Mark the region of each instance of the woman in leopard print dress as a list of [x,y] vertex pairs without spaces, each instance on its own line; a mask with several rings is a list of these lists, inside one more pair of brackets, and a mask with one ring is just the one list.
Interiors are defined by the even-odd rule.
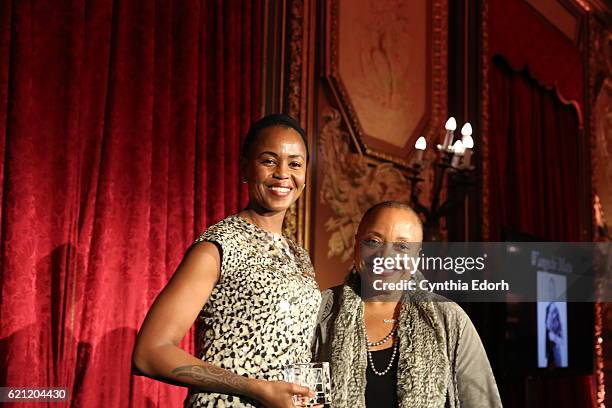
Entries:
[[[140,373],[163,381],[191,387],[185,405],[191,407],[295,407],[292,396],[306,396],[311,392],[307,388],[282,381],[284,365],[310,361],[310,347],[321,299],[308,253],[280,233],[287,209],[296,201],[304,188],[308,154],[305,132],[294,119],[284,115],[270,115],[255,123],[249,131],[243,145],[241,170],[243,182],[248,184],[250,202],[246,209],[210,227],[195,241],[171,280],[152,306],[139,333],[134,353],[134,365]],[[199,358],[194,357],[177,346],[197,318],[199,322]]]

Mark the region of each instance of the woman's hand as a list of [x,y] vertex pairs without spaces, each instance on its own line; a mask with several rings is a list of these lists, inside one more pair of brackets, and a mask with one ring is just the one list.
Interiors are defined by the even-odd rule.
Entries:
[[293,400],[293,396],[303,397],[307,398],[315,395],[309,388],[296,384],[283,381],[270,381],[258,380],[253,389],[253,397],[263,404],[265,406],[269,408],[293,408],[300,405],[296,405]]

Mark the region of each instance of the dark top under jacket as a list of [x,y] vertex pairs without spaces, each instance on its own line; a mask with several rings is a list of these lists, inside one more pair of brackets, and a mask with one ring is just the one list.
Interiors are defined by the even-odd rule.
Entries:
[[[373,373],[369,365],[366,374],[367,378],[366,393],[366,408],[394,408],[398,407],[396,386],[397,382],[398,356],[396,355],[391,369],[385,375],[380,376]],[[375,367],[378,372],[383,371],[388,365],[393,353],[393,347],[385,349],[371,352]]]

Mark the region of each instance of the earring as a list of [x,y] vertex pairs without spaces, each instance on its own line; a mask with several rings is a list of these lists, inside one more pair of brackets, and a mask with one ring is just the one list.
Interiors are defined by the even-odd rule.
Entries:
[[248,183],[248,179],[245,177],[243,177],[241,181],[243,184],[244,184]]

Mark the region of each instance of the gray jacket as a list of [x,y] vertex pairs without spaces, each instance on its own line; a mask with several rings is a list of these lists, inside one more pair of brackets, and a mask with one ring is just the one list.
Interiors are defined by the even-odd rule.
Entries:
[[[443,302],[434,302],[434,310],[446,336],[447,352],[447,357],[450,364],[449,376],[446,381],[447,387],[445,407],[454,408],[494,408],[502,406],[496,383],[485,351],[479,336],[469,317],[456,303],[449,301]],[[322,293],[322,301],[318,319],[318,323],[312,345],[313,361],[330,361],[333,333],[339,310],[339,304],[337,300],[340,296],[342,285],[327,290]],[[404,346],[400,342],[400,350]],[[332,385],[334,376],[332,371]],[[337,408],[350,408],[348,407],[333,407]]]

